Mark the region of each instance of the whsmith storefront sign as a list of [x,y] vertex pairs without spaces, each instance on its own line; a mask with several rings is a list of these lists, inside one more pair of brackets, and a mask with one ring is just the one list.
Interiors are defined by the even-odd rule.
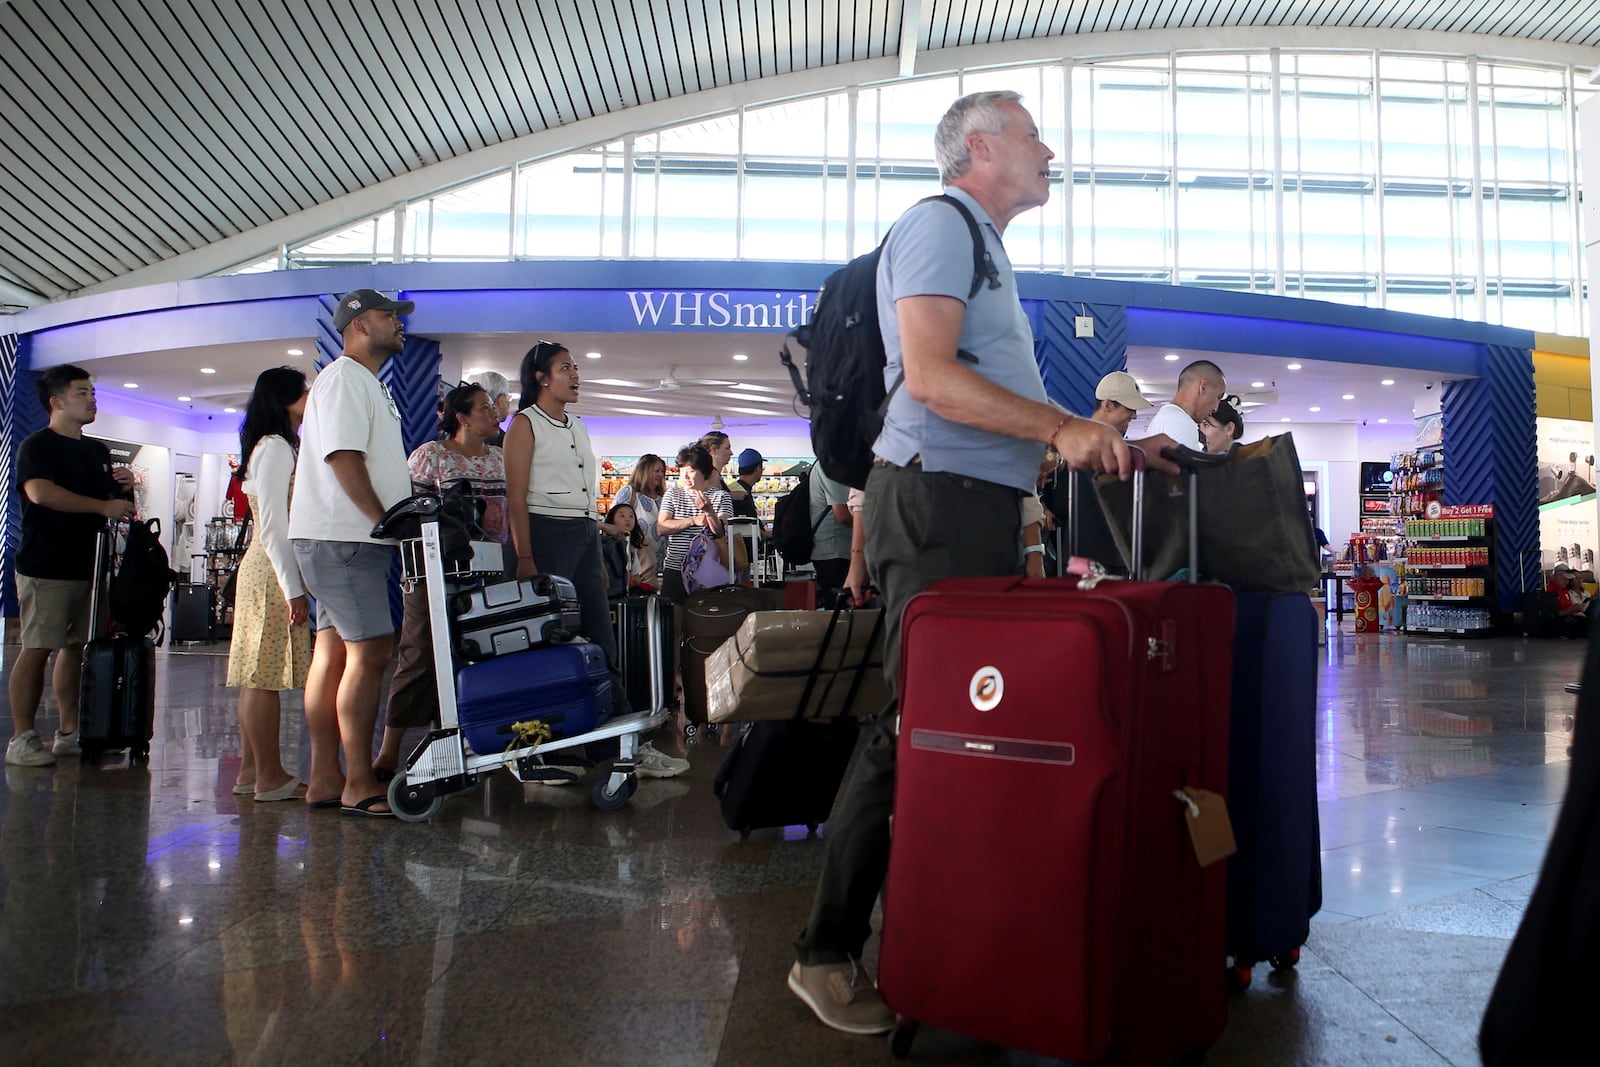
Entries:
[[774,329],[791,330],[808,322],[816,302],[814,293],[756,293],[745,291],[689,290],[629,290],[624,293],[629,303],[634,326],[641,329],[744,330]]

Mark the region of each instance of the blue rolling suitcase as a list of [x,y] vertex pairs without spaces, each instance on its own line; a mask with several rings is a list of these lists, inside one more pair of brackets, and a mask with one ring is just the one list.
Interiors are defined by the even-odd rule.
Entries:
[[1315,744],[1318,615],[1306,594],[1237,592],[1227,805],[1239,851],[1228,861],[1227,947],[1234,964],[1229,976],[1236,989],[1248,985],[1254,963],[1266,959],[1277,969],[1294,966],[1309,933],[1309,920],[1321,907],[1320,833],[1316,795]]
[[512,723],[536,718],[550,727],[554,738],[571,737],[594,729],[612,707],[611,676],[600,647],[582,640],[498,657],[461,668],[456,677],[458,719],[470,745],[479,755],[503,750],[513,741]]

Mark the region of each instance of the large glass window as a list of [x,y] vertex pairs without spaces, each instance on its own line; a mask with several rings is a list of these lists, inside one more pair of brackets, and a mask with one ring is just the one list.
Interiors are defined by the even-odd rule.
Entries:
[[[372,261],[604,256],[840,261],[871,248],[910,204],[941,189],[931,143],[937,121],[962,91],[1018,90],[1057,157],[1050,201],[1013,219],[1004,238],[1016,268],[1274,292],[1570,332],[1581,330],[1584,265],[1579,247],[1573,107],[1593,91],[1571,67],[1357,50],[1178,53],[989,68],[859,87],[731,111],[536,160],[287,246],[289,267]],[[258,270],[278,261],[257,256],[237,270]]]

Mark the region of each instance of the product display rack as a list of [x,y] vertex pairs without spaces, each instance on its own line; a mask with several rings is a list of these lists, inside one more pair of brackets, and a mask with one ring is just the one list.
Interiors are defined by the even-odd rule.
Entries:
[[1494,526],[1492,505],[1441,506],[1435,503],[1426,516],[1407,519],[1404,594],[1407,598],[1405,629],[1408,633],[1471,636],[1485,635],[1494,632]]
[[213,590],[211,632],[213,639],[230,638],[234,607],[223,599],[222,592],[236,571],[253,535],[253,528],[240,540],[240,523],[224,518],[215,518],[206,524],[205,583]]
[[1390,494],[1390,511],[1397,519],[1420,518],[1426,514],[1429,505],[1439,501],[1443,491],[1445,451],[1442,444],[1394,454],[1391,460],[1391,470],[1394,474]]

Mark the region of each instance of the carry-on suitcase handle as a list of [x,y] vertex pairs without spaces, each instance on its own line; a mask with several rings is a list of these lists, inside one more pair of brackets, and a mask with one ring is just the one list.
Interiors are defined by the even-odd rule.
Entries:
[[[1163,448],[1161,455],[1177,465],[1189,477],[1189,582],[1198,582],[1198,508],[1197,475],[1200,468],[1220,466],[1228,461],[1228,453],[1205,453],[1178,444]],[[1144,554],[1143,505],[1145,481],[1148,474],[1145,452],[1140,446],[1130,444],[1129,448],[1134,467],[1131,536],[1132,580],[1144,581]],[[1058,525],[1058,559],[1063,559],[1063,571],[1085,577],[1104,577],[1104,569],[1097,564],[1077,556],[1078,524],[1077,478],[1069,476],[1067,487],[1067,541],[1063,555],[1060,543],[1061,529]]]

